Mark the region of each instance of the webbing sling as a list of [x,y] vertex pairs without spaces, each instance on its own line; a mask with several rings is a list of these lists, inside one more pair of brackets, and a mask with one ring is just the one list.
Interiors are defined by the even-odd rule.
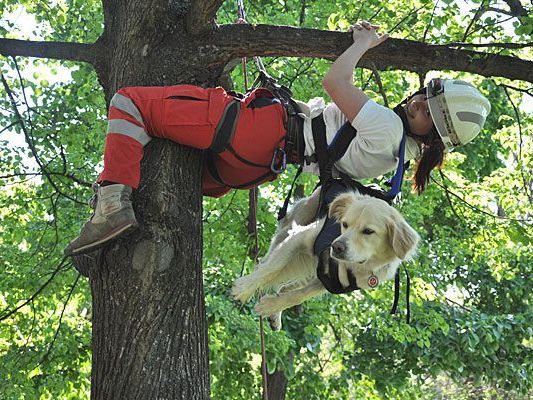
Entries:
[[226,106],[216,128],[214,138],[210,147],[208,149],[215,153],[221,153],[228,147],[234,134],[239,119],[240,109],[240,100],[235,99]]
[[342,158],[349,146],[352,140],[356,137],[357,131],[349,122],[344,123],[336,134],[331,144],[328,147],[326,135],[326,128],[322,113],[313,119],[312,120],[312,133],[315,146],[315,152],[318,165],[319,165],[320,177],[321,182],[322,182],[332,177],[332,170],[335,162]]
[[[327,144],[326,132],[326,128],[322,113],[312,120],[312,132],[315,145],[315,151],[316,161],[319,165],[320,177],[320,182],[322,183],[332,178],[332,170],[335,163],[344,156],[351,142],[357,136],[357,130],[348,121],[341,126],[335,135],[330,145]],[[405,169],[405,156],[406,134],[404,129],[401,142],[399,147],[398,164],[396,171],[390,182],[391,188],[385,195],[389,203],[400,193]]]
[[[213,142],[209,148],[205,153],[205,164],[210,177],[216,182],[224,186],[236,189],[242,189],[257,185],[283,172],[286,166],[286,155],[283,149],[278,146],[273,153],[271,163],[267,165],[256,163],[243,157],[237,153],[231,144],[239,119],[241,102],[238,97],[227,105],[216,128]],[[226,182],[220,175],[215,164],[215,154],[228,151],[238,160],[245,165],[257,168],[264,168],[266,172],[253,179],[237,185]],[[276,97],[270,98],[257,97],[250,102],[248,108],[261,108],[281,103]]]

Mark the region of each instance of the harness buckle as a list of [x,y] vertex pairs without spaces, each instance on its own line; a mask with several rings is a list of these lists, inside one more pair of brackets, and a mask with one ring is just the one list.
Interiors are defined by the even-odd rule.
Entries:
[[[286,152],[281,148],[279,147],[275,149],[272,159],[270,167],[271,171],[276,175],[281,173],[286,169],[287,157]],[[279,167],[277,167],[279,157],[280,159]]]

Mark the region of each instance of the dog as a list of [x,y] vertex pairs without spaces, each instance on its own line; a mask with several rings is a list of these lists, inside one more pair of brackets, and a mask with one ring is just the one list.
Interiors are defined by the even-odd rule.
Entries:
[[[419,236],[398,211],[382,200],[352,191],[339,194],[329,205],[328,215],[341,223],[341,235],[332,242],[329,255],[339,263],[339,280],[345,288],[349,285],[348,273],[353,274],[360,289],[369,289],[393,278],[401,261],[412,258],[419,240]],[[325,293],[326,289],[317,276],[318,257],[313,252],[314,243],[326,219],[314,220],[320,197],[320,187],[310,197],[299,200],[280,223],[272,239],[269,250],[253,272],[236,280],[232,289],[232,295],[236,300],[247,303],[257,290],[263,292],[269,289],[275,289],[278,294],[262,296],[255,308],[256,312],[263,316],[268,316],[271,327],[276,330],[281,329],[281,312],[285,309],[299,304],[312,297]]]

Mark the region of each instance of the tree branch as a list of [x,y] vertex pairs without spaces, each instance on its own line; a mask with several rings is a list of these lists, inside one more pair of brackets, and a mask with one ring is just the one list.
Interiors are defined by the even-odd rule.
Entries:
[[464,32],[462,40],[462,42],[465,42],[472,27],[475,23],[482,15],[485,12],[484,7],[484,1],[482,1],[479,7],[476,11],[472,19]]
[[532,97],[533,97],[533,87],[532,87],[528,89],[524,89],[520,88],[505,84],[499,84],[499,86],[501,86],[517,91],[524,93]]
[[65,177],[77,183],[82,186],[90,188],[92,187],[92,183],[79,179],[75,175],[71,173],[59,172],[47,171],[46,173],[42,172],[32,172],[16,173],[4,175],[0,175],[0,179],[8,179],[16,177],[38,176],[42,176],[47,174],[52,175]]
[[[488,77],[496,76],[525,81],[533,83],[533,61],[523,60],[518,58],[474,51],[449,48],[439,45],[431,45],[415,41],[391,38],[379,46],[369,50],[357,65],[370,69],[373,62],[379,70],[397,69],[415,72],[423,72],[436,69],[469,72]],[[225,51],[230,54],[230,59],[256,56],[287,56],[324,58],[334,60],[353,42],[349,33],[283,26],[259,25],[241,25],[233,24],[220,26],[210,42],[219,50]]]
[[[444,45],[432,45],[410,40],[391,38],[381,45],[368,51],[358,65],[370,69],[373,62],[379,70],[390,69],[408,70],[416,73],[437,69],[470,72],[487,77],[496,76],[525,81],[533,83],[533,62],[513,57],[453,48]],[[231,24],[219,26],[209,40],[209,45],[217,47],[218,54],[229,59],[256,56],[287,56],[335,59],[351,44],[351,37],[349,33],[283,26]],[[0,39],[0,54],[60,59],[88,62],[96,66],[104,64],[106,52],[99,41],[92,44],[57,42],[37,42],[12,39]],[[217,10],[208,12],[190,14],[188,19],[206,18]],[[217,0],[211,5],[214,9],[221,0]],[[515,47],[528,47],[522,44]]]
[[522,126],[519,112],[517,107],[514,103],[506,87],[502,86],[505,93],[515,113],[516,118],[518,126],[519,138],[519,148],[517,160],[516,160],[519,168],[523,186],[526,195],[529,201],[529,204],[532,205],[533,203],[533,194],[529,193],[528,186],[528,182],[525,176],[523,166],[523,137]]
[[7,56],[21,56],[41,58],[46,58],[86,62],[94,65],[101,61],[102,56],[107,53],[101,49],[99,42],[91,44],[60,42],[34,41],[0,38],[0,54]]
[[[18,110],[17,104],[10,88],[3,74],[0,71],[0,79],[7,94],[16,117],[19,121],[21,128],[24,133],[25,140],[35,160],[43,174],[47,179],[50,184],[55,190],[58,193],[76,203],[83,204],[83,203],[65,193],[62,192],[51,177],[48,170],[47,166],[44,164],[39,155],[36,147],[34,138],[31,132],[33,132],[33,125],[29,119],[31,131],[27,130],[22,116]],[[14,59],[15,65],[21,82],[21,86],[24,96],[25,104],[28,105],[25,93],[22,79],[15,57]]]
[[[514,221],[519,222],[531,223],[533,220],[530,218],[519,219],[517,218],[503,217],[483,210],[469,203],[463,198],[457,194],[453,192],[448,189],[445,189],[444,183],[441,183],[432,177],[431,176],[430,180],[442,189],[446,190],[446,193],[455,197],[461,201],[465,205],[469,208],[478,213],[486,215],[495,219],[506,220]],[[443,173],[440,175],[448,180],[451,180]]]
[[516,17],[523,16],[527,16],[528,12],[523,6],[520,1],[521,0],[504,0],[505,4],[506,2],[510,8],[510,15],[512,15]]
[[384,106],[388,108],[389,106],[385,91],[383,86],[379,72],[376,67],[372,62],[372,72],[375,80],[378,86],[380,94],[381,94],[384,102]]
[[63,305],[63,306],[55,333],[53,338],[41,360],[36,366],[36,368],[43,364],[48,358],[57,339],[62,323],[63,318],[66,308],[68,304],[81,275],[79,272],[74,282],[71,287],[66,300]]
[[435,45],[433,46],[450,47],[494,47],[510,49],[518,49],[530,47],[533,47],[533,42],[523,43],[489,43],[477,44],[473,43],[455,42],[451,42],[446,44],[440,45]]
[[0,314],[0,322],[8,318],[26,305],[34,300],[53,280],[60,271],[63,266],[67,261],[67,257],[63,257],[63,258],[56,268],[52,273],[49,279],[43,284],[39,288],[36,292],[34,292],[32,296],[21,304],[10,310],[8,309],[2,310],[2,314]]
[[196,0],[191,3],[190,9],[185,19],[187,31],[192,34],[199,34],[211,30],[215,28],[215,24],[214,20],[217,12],[224,0]]

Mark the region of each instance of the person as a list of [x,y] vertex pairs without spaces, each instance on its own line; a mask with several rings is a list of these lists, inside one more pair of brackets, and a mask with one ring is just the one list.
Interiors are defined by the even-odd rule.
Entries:
[[405,159],[418,160],[412,181],[414,189],[420,193],[425,189],[432,169],[442,164],[445,152],[471,141],[480,131],[490,110],[490,103],[477,89],[467,82],[456,80],[434,79],[423,89],[411,95],[393,110],[384,107],[369,99],[364,92],[353,84],[353,70],[365,52],[387,40],[389,35],[378,33],[378,26],[363,21],[350,27],[354,43],[336,59],[323,79],[323,86],[334,102],[326,105],[323,99],[317,98],[307,103],[297,102],[297,112],[288,112],[286,104],[266,88],[257,88],[242,98],[221,88],[205,88],[189,85],[158,87],[128,87],[120,89],[110,101],[103,172],[99,175],[94,215],[83,227],[79,236],[66,247],[65,254],[70,256],[92,251],[137,225],[129,196],[139,184],[143,147],[154,137],[169,139],[183,145],[206,150],[202,183],[203,195],[220,197],[233,188],[250,188],[275,178],[283,169],[286,155],[291,163],[305,164],[304,171],[318,174],[318,166],[314,157],[313,121],[319,116],[323,121],[327,142],[331,143],[340,127],[347,121],[358,131],[343,156],[335,163],[334,168],[354,179],[377,177],[396,169],[402,138],[406,133]]

